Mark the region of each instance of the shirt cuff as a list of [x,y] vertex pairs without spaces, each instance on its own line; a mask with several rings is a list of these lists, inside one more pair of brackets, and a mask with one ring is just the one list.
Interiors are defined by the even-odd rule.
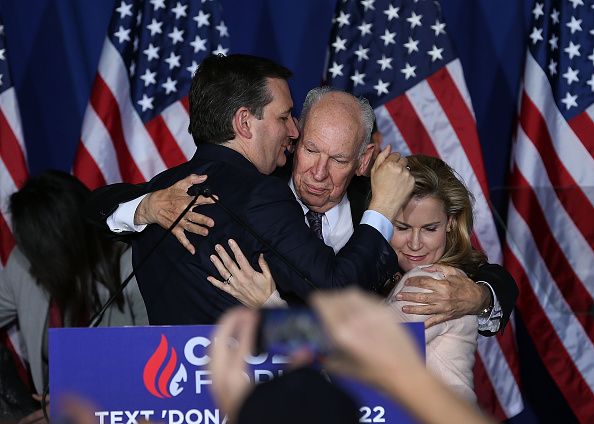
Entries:
[[492,286],[488,282],[484,281],[477,281],[477,285],[479,283],[485,284],[491,291],[493,298],[493,307],[489,316],[487,317],[478,317],[478,329],[481,331],[485,331],[496,332],[499,330],[501,322],[501,318],[503,315],[501,307],[494,290]]
[[380,213],[376,211],[372,210],[366,210],[363,215],[360,223],[369,225],[376,229],[386,240],[389,243],[393,235],[394,228],[390,220]]
[[134,217],[136,209],[141,202],[147,195],[144,195],[133,200],[120,204],[113,214],[107,218],[106,222],[111,231],[116,233],[125,232],[141,232],[146,228],[147,224],[138,225],[134,224]]
[[281,298],[279,293],[276,289],[266,301],[266,302],[261,306],[266,308],[283,307],[288,307],[288,305],[286,301]]

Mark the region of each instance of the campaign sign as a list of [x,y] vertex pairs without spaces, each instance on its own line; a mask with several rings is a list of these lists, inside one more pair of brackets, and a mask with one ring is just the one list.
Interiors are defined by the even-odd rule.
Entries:
[[[218,341],[211,337],[215,326],[153,326],[148,327],[98,328],[69,328],[49,330],[49,348],[51,411],[53,420],[60,417],[60,399],[65,395],[74,395],[87,401],[94,406],[93,413],[98,424],[136,424],[143,420],[172,424],[211,424],[226,423],[227,419],[214,403],[209,389],[212,382],[209,367],[208,346]],[[401,408],[386,397],[367,386],[348,379],[330,377],[334,381],[346,388],[360,404],[360,423],[410,423],[414,422]],[[253,383],[262,383],[282,374],[286,364],[286,358],[276,355],[264,354],[247,358],[248,368],[246,377]],[[424,351],[424,333],[422,324],[404,324],[409,328]]]

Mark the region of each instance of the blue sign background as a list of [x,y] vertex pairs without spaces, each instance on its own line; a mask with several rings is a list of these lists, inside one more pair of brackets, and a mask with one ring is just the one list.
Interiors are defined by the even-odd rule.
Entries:
[[[95,414],[100,424],[134,423],[143,418],[170,424],[189,423],[193,424],[226,422],[222,413],[216,408],[209,390],[210,380],[207,352],[214,326],[152,326],[148,327],[50,329],[49,335],[51,412],[54,419],[60,416],[60,399],[65,395],[73,394],[91,402],[95,407]],[[382,394],[360,383],[343,378],[331,378],[350,392],[361,405],[361,422],[415,423],[401,408]],[[252,382],[262,382],[281,374],[286,363],[283,357],[266,355],[247,358],[249,365],[248,376]],[[423,324],[405,324],[424,352],[424,335]],[[182,365],[186,372],[186,381],[172,381],[183,374]],[[147,367],[150,359],[152,366]]]

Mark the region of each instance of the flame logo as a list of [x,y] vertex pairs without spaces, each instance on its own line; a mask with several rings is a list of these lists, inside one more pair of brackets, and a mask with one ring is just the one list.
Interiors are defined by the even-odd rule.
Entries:
[[[174,374],[177,364],[177,354],[175,348],[169,349],[169,345],[166,337],[162,333],[160,342],[157,348],[148,360],[144,368],[143,377],[144,384],[147,390],[154,396],[160,398],[170,398],[179,394],[184,390],[179,383],[187,381],[187,371],[182,363]],[[170,350],[169,360],[165,361]]]

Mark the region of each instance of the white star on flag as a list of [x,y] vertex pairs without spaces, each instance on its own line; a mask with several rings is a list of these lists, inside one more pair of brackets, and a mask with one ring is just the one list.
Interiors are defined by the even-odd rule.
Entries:
[[404,75],[406,80],[407,80],[412,77],[414,77],[416,76],[415,69],[416,71],[416,66],[411,66],[408,62],[407,64],[406,62],[405,67],[400,70]]
[[187,15],[186,13],[187,5],[183,5],[179,2],[178,2],[175,8],[171,9],[171,10],[175,15],[176,19],[178,19],[181,17],[186,17]]
[[384,10],[384,12],[383,13],[387,15],[388,22],[389,21],[393,20],[391,19],[399,18],[399,14],[398,13],[400,8],[399,7],[395,7],[391,4],[389,4],[388,9]]
[[336,78],[338,76],[343,76],[343,74],[342,69],[344,65],[340,65],[335,62],[334,61],[332,67],[327,70],[332,74],[332,78]]
[[149,29],[151,34],[151,36],[154,36],[156,34],[161,34],[162,32],[162,22],[155,21],[157,20],[153,18],[151,24],[147,25],[147,29]]
[[423,25],[421,23],[422,15],[417,15],[413,10],[410,17],[405,20],[410,23],[411,29],[417,27],[415,26],[419,26]]
[[150,61],[153,59],[158,59],[159,57],[158,50],[159,52],[160,47],[156,46],[154,46],[151,42],[148,47],[142,52],[147,56],[147,60]]
[[200,28],[203,26],[208,26],[210,25],[209,20],[210,14],[205,14],[201,9],[198,14],[193,19],[197,24],[198,28]]
[[372,87],[377,91],[377,95],[380,96],[383,94],[388,94],[389,92],[388,90],[389,84],[388,82],[384,82],[380,79],[379,79],[377,84]]
[[392,69],[392,67],[391,63],[393,59],[394,58],[388,58],[384,55],[381,56],[383,57],[376,62],[381,66],[381,70],[383,71],[387,69]]
[[120,26],[117,32],[114,33],[114,36],[118,38],[119,43],[121,43],[124,41],[130,41],[130,35],[129,37],[130,29],[125,29],[121,26]]
[[151,97],[149,97],[145,94],[144,93],[142,99],[138,101],[138,103],[142,108],[142,110],[143,112],[147,110],[148,109],[153,109],[153,98]]
[[356,87],[359,84],[364,84],[364,81],[365,73],[359,73],[359,71],[357,70],[355,70],[355,74],[350,77]]
[[567,71],[561,76],[567,80],[567,84],[570,85],[574,82],[578,82],[579,80],[577,76],[579,72],[579,70],[574,70],[570,67],[568,67]]
[[178,30],[180,29],[174,27],[172,32],[167,35],[172,39],[173,46],[174,45],[175,45],[179,42],[183,42],[183,36],[184,30]]
[[384,41],[384,46],[388,46],[390,44],[395,44],[395,41],[394,41],[396,34],[395,32],[390,32],[387,28],[384,33],[385,34],[379,37]]

